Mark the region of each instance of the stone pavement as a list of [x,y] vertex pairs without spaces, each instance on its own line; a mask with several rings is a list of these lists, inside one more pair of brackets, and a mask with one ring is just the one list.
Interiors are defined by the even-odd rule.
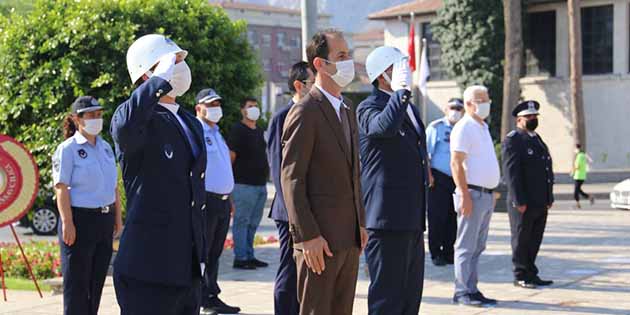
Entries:
[[[538,262],[541,272],[541,277],[555,280],[556,284],[549,288],[533,290],[520,289],[512,286],[509,240],[509,227],[506,213],[495,213],[492,220],[488,247],[480,262],[480,287],[485,295],[501,300],[497,307],[488,309],[470,308],[452,305],[451,301],[453,290],[453,266],[435,268],[427,257],[426,276],[421,314],[449,315],[456,314],[563,315],[606,314],[630,315],[630,211],[611,210],[603,200],[600,204],[580,210],[573,210],[570,202],[559,202],[550,214],[547,230]],[[243,314],[262,315],[273,314],[273,281],[277,265],[278,249],[273,247],[257,248],[257,257],[274,263],[268,268],[251,271],[237,271],[231,268],[232,251],[227,250],[221,261],[220,284],[223,290],[221,296],[226,302],[242,306]],[[58,296],[47,296],[40,300],[34,292],[8,291],[9,303],[0,301],[0,314],[34,315],[39,314],[62,314],[62,298]],[[362,262],[356,297],[354,314],[367,314],[367,290],[369,283]],[[111,281],[108,280],[99,315],[119,314]],[[271,222],[265,221],[265,226],[269,226]]]

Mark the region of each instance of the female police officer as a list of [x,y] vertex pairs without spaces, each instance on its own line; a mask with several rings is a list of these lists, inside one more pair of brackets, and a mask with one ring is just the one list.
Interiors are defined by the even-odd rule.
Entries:
[[102,108],[96,99],[90,96],[83,96],[76,99],[72,106],[72,112],[64,122],[64,135],[66,140],[58,146],[53,158],[53,183],[61,219],[59,230],[63,279],[64,315],[81,314],[97,315],[104,283],[112,253],[112,245],[114,233],[120,233],[122,225],[120,201],[117,186],[117,170],[114,156],[111,146],[98,135],[103,127]]

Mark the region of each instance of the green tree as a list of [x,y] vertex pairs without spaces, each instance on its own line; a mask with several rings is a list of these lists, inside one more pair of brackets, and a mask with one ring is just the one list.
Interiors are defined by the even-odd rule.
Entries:
[[[231,21],[221,8],[209,6],[204,0],[38,0],[29,14],[23,15],[13,13],[0,19],[0,133],[11,135],[24,143],[32,151],[41,170],[41,193],[50,194],[50,160],[56,146],[62,141],[61,122],[76,97],[83,95],[96,96],[105,107],[106,131],[114,109],[129,96],[133,89],[127,72],[125,58],[127,49],[137,37],[151,33],[161,33],[167,35],[190,53],[186,60],[192,71],[193,82],[190,91],[177,100],[182,105],[193,111],[195,93],[206,87],[213,87],[225,98],[223,126],[227,127],[240,118],[238,102],[245,96],[256,95],[262,82],[262,73],[254,53],[246,41],[246,24],[242,21]],[[108,131],[104,136],[110,140]]]
[[432,29],[441,46],[441,62],[445,67],[450,77],[454,79],[461,89],[474,84],[482,84],[488,87],[493,102],[490,127],[494,139],[498,139],[500,130],[503,84],[504,32],[503,5],[501,0],[444,0],[444,5],[437,13],[437,17],[432,23]]

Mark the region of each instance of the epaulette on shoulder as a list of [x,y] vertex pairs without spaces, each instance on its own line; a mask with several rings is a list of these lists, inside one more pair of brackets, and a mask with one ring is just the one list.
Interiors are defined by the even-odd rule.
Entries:
[[440,124],[444,122],[443,121],[442,119],[438,119],[433,121],[429,124],[429,127],[435,127]]
[[510,131],[507,135],[507,137],[511,137],[510,138],[517,134],[516,130],[514,130]]

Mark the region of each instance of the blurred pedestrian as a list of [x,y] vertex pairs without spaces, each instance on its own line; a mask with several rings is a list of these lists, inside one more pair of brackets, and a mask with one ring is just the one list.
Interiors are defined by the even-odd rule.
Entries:
[[266,186],[269,173],[269,167],[266,154],[266,143],[264,137],[264,130],[258,127],[256,123],[261,113],[256,98],[246,98],[240,104],[242,120],[233,125],[229,135],[228,140],[235,181],[233,196],[235,207],[232,230],[234,242],[234,258],[233,267],[239,269],[255,269],[259,267],[268,267],[267,263],[256,258],[253,247],[257,228],[261,221],[267,196],[267,190]]
[[583,191],[582,187],[584,183],[587,178],[588,168],[588,157],[586,153],[582,150],[581,144],[576,144],[575,154],[575,159],[573,165],[573,170],[572,170],[574,182],[574,198],[576,202],[576,206],[579,210],[581,207],[580,200],[580,196],[581,196],[589,200],[591,205],[593,205],[595,201],[594,197],[588,194]]

